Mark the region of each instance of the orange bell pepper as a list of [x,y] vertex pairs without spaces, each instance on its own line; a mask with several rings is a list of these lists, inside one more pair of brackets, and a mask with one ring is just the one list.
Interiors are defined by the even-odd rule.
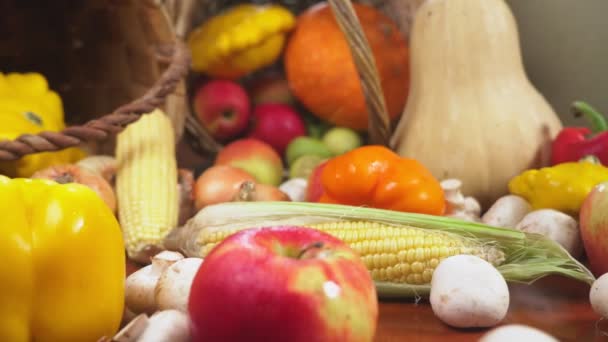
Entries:
[[323,192],[318,202],[371,207],[398,211],[440,215],[444,214],[446,205],[443,191],[438,180],[417,160],[402,157],[385,147],[376,145],[367,145],[328,160],[322,172],[321,181]]

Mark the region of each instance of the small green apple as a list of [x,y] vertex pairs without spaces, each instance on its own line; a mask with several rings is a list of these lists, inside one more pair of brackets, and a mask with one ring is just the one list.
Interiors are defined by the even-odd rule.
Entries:
[[292,165],[295,160],[304,155],[315,155],[324,158],[328,158],[333,156],[333,153],[331,151],[321,140],[314,138],[306,136],[300,136],[292,140],[288,145],[286,149],[285,156],[286,160],[289,165]]
[[361,136],[355,131],[349,128],[343,127],[334,127],[330,129],[323,135],[322,140],[324,143],[334,155],[340,155],[359,147],[362,146],[363,142]]
[[315,168],[321,163],[327,159],[323,157],[316,155],[304,155],[297,158],[291,165],[289,171],[289,178],[303,178],[307,179]]

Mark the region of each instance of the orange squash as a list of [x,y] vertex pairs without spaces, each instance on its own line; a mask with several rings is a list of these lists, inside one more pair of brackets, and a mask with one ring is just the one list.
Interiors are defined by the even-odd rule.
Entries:
[[[296,27],[287,44],[284,58],[285,70],[290,87],[294,95],[314,114],[320,118],[337,125],[348,127],[358,130],[367,130],[368,116],[360,80],[347,41],[327,3],[321,3],[312,7],[298,17]],[[409,85],[409,54],[407,42],[404,36],[390,19],[373,7],[354,3],[354,7],[370,45],[377,65],[390,118],[395,119],[400,115],[406,103]]]

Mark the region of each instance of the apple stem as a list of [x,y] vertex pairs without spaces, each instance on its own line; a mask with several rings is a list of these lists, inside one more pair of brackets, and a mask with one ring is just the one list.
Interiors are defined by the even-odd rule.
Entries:
[[223,118],[231,120],[229,119],[232,119],[235,115],[235,114],[234,110],[228,109],[227,109],[223,111],[222,110],[221,114]]
[[302,259],[304,258],[306,253],[312,250],[318,249],[322,249],[324,247],[324,243],[319,241],[320,242],[316,242],[312,243],[304,248],[299,254],[297,257],[297,259]]

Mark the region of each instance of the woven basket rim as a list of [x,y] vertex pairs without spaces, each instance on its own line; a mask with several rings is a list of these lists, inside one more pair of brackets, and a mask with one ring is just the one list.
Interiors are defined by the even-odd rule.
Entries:
[[105,114],[80,125],[72,125],[58,132],[45,131],[34,134],[23,134],[12,140],[6,140],[0,141],[0,161],[13,161],[34,153],[56,151],[80,145],[87,142],[106,140],[111,136],[120,132],[128,125],[138,120],[141,115],[151,112],[164,103],[168,95],[174,92],[179,82],[183,81],[189,72],[190,60],[190,54],[186,44],[177,37],[173,37],[173,44],[166,44],[159,46],[156,57],[159,62],[169,63],[167,67],[153,85],[145,93],[134,100],[117,108],[110,113]]

